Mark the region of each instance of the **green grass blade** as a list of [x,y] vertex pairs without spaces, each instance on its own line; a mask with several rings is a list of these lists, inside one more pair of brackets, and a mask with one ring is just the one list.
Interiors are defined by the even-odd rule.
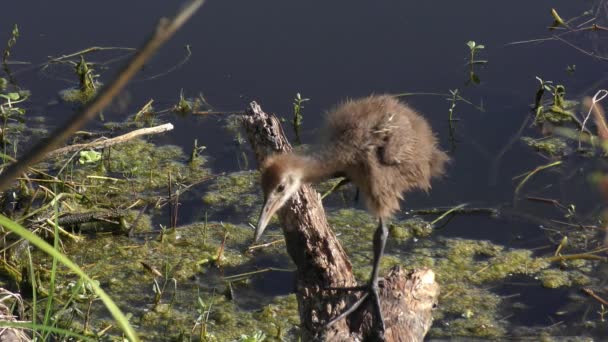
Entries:
[[82,269],[68,258],[39,237],[3,215],[0,215],[0,225],[1,225],[17,234],[31,243],[52,257],[57,258],[57,260],[88,282],[95,293],[99,297],[125,334],[129,341],[134,342],[140,341],[137,335],[125,316],[114,302]]
[[64,336],[68,336],[78,338],[79,341],[92,341],[90,342],[98,341],[98,339],[93,338],[64,329],[59,328],[50,326],[46,326],[37,324],[22,322],[0,321],[0,327],[16,328],[21,329],[30,329],[34,331],[45,331],[51,333],[56,333]]
[[[52,316],[51,312],[54,298],[55,289],[55,285],[57,270],[57,258],[53,255],[49,285],[49,289],[43,322],[43,326],[48,326]],[[54,240],[53,249],[58,251],[59,239],[59,227],[57,223],[58,213],[58,201],[53,201],[54,205],[54,218],[55,222],[54,233]],[[42,336],[44,341],[49,337],[48,333]]]

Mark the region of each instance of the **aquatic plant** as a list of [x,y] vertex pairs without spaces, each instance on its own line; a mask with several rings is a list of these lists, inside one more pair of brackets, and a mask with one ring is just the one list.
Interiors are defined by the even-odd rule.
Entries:
[[11,36],[7,42],[7,44],[4,51],[2,61],[5,66],[7,62],[9,57],[10,57],[12,48],[14,47],[20,34],[19,33],[19,29],[17,24],[14,24],[13,28],[11,32]]
[[[548,122],[556,124],[563,124],[571,122],[575,122],[580,128],[583,124],[579,121],[574,113],[574,108],[578,105],[577,101],[566,100],[566,88],[562,85],[553,85],[553,82],[544,80],[537,76],[536,78],[539,82],[539,87],[536,92],[533,108],[535,115],[534,123],[537,124]],[[542,100],[545,92],[549,92],[552,97],[552,102],[544,105]]]
[[467,83],[480,84],[480,80],[479,76],[475,72],[475,65],[483,65],[487,63],[487,60],[477,59],[476,57],[478,53],[486,47],[482,44],[478,44],[474,41],[469,41],[465,44],[469,47],[469,59],[467,64],[469,67],[469,77]]
[[303,103],[309,101],[309,98],[302,98],[300,93],[297,93],[293,101],[293,105],[294,115],[292,125],[294,129],[295,137],[297,144],[301,144],[300,135],[300,130],[303,120],[302,109],[304,108]]

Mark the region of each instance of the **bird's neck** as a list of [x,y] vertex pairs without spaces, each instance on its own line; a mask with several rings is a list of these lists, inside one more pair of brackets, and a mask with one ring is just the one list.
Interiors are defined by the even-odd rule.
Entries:
[[326,157],[322,154],[316,154],[312,155],[294,155],[295,164],[302,173],[302,182],[315,183],[330,178],[334,177],[339,170],[339,166],[331,159]]

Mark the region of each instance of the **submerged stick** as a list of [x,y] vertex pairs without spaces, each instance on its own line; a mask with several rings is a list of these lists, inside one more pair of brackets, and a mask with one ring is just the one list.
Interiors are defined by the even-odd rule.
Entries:
[[77,144],[66,146],[52,151],[45,155],[43,159],[49,159],[64,154],[86,149],[100,149],[105,148],[122,143],[135,138],[146,135],[163,133],[171,130],[175,127],[170,123],[165,124],[153,127],[139,129],[113,138],[101,138],[100,140],[89,143]]
[[132,58],[122,71],[89,102],[81,111],[77,113],[65,123],[52,132],[49,137],[41,140],[16,162],[7,168],[0,178],[0,191],[5,190],[18,175],[26,171],[27,167],[43,159],[44,155],[55,148],[81,127],[109,104],[114,97],[125,87],[128,82],[144,65],[149,58],[187,21],[204,2],[204,0],[192,0],[171,19],[161,18],[152,36]]

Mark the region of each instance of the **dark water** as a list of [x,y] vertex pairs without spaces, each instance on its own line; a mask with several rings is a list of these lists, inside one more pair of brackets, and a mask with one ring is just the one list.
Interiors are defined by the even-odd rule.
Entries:
[[[477,104],[483,103],[484,113],[460,101],[456,108],[455,142],[450,142],[447,117],[450,105],[442,96],[410,96],[407,101],[428,117],[453,161],[449,168],[449,177],[434,184],[431,195],[411,194],[404,205],[410,208],[453,205],[466,202],[474,206],[512,206],[514,197],[515,176],[548,162],[518,141],[508,144],[530,114],[530,106],[538,85],[535,76],[566,85],[569,96],[575,98],[588,95],[607,85],[607,62],[588,56],[559,41],[513,45],[507,43],[550,36],[551,8],[557,8],[563,18],[575,17],[591,7],[606,6],[600,1],[510,1],[506,2],[396,1],[275,1],[211,0],[160,52],[135,79],[122,96],[127,106],[114,106],[106,112],[106,120],[121,120],[126,114],[135,112],[151,97],[157,108],[171,107],[175,102],[181,88],[192,98],[201,92],[216,110],[241,111],[251,99],[258,101],[265,110],[291,119],[293,96],[299,92],[311,100],[304,105],[303,141],[311,142],[323,112],[342,99],[378,93],[426,92],[443,93],[458,88],[462,96]],[[13,51],[12,59],[37,64],[45,61],[47,56],[68,53],[91,46],[118,46],[137,47],[149,33],[159,16],[173,13],[176,3],[167,1],[130,2],[112,0],[103,2],[59,1],[14,1],[0,12],[0,42],[7,41],[12,23],[20,24],[21,37]],[[239,165],[231,135],[220,128],[223,124],[221,117],[189,117],[169,116],[164,118],[175,125],[175,131],[157,139],[162,143],[175,143],[189,150],[194,139],[206,146],[213,171],[236,171]],[[440,236],[485,239],[512,247],[537,247],[545,244],[537,221],[510,217],[497,220],[482,217],[457,217],[439,232]],[[567,175],[549,172],[540,180],[534,178],[526,188],[532,194],[576,203],[583,217],[598,212],[598,197],[576,160],[567,164]],[[12,67],[16,81],[32,91],[31,107],[47,116],[49,123],[58,123],[72,113],[73,107],[57,101],[57,90],[72,86],[52,72],[43,74],[26,66],[16,65]],[[471,39],[487,46],[479,57],[490,62],[478,72],[482,84],[466,86],[468,49],[465,43]],[[516,211],[540,217],[551,214],[553,209],[545,205],[517,201]],[[186,64],[165,76],[151,80],[145,79],[169,69],[184,57],[186,43],[191,46],[192,56]],[[201,215],[196,202],[184,203],[182,224]],[[573,41],[590,51],[599,47],[587,35],[576,35]],[[536,307],[540,309],[526,313],[530,317],[544,317],[553,313],[554,306],[543,306],[541,302]],[[120,60],[102,74],[102,80],[108,80],[120,64]],[[528,298],[538,301],[554,302],[555,296]],[[567,65],[576,65],[576,72],[570,76],[566,71]],[[525,133],[535,132],[526,125]]]

